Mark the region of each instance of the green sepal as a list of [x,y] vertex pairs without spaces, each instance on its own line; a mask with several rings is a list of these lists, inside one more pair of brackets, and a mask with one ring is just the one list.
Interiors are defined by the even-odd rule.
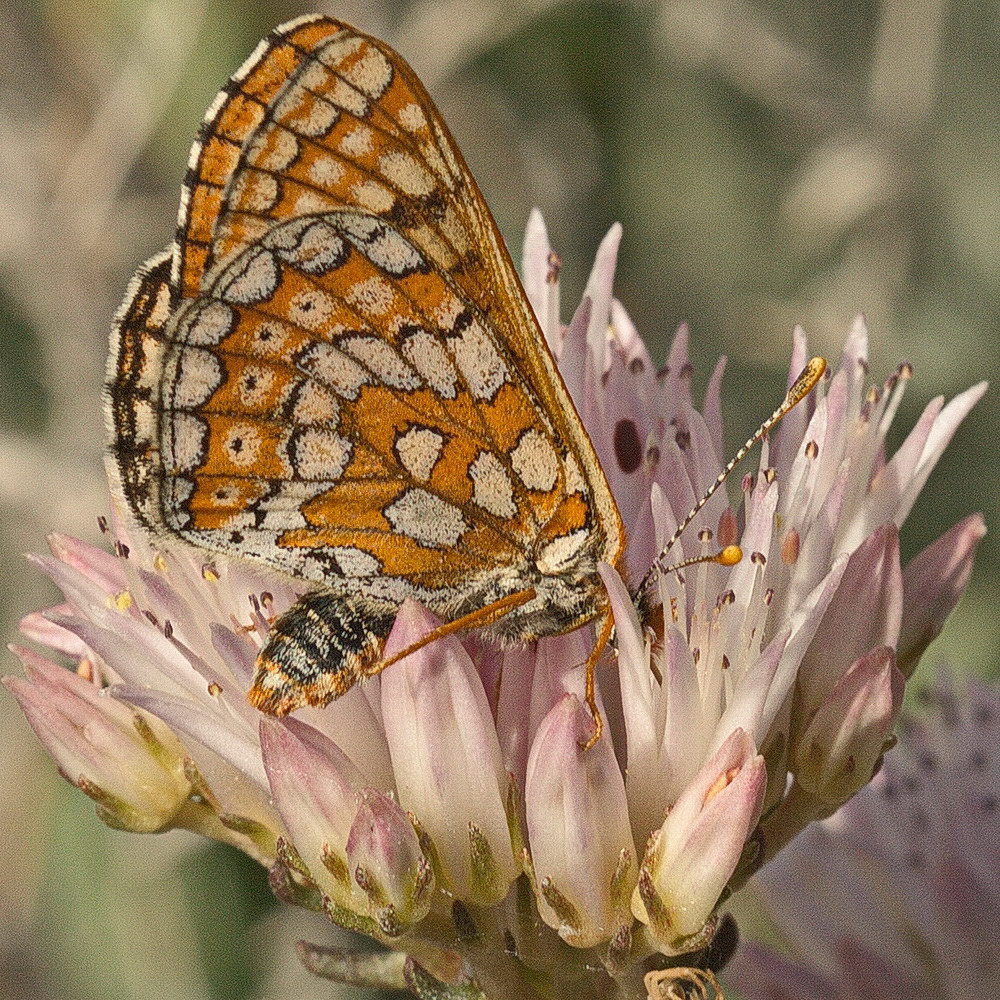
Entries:
[[436,979],[412,958],[408,958],[405,964],[404,973],[407,988],[421,1000],[488,1000],[474,979],[467,979],[457,984],[446,984]]
[[301,940],[295,945],[298,957],[307,970],[318,977],[348,985],[379,989],[402,990],[408,988],[403,970],[408,957],[399,952],[367,952],[325,947]]

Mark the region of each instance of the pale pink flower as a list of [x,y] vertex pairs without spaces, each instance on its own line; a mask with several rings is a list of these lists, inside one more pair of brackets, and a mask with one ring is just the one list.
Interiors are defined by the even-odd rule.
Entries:
[[743,905],[755,902],[784,945],[782,953],[751,941],[741,946],[726,976],[747,1000],[851,1000],[876,996],[890,1000],[968,1000],[1000,996],[1000,893],[996,877],[1000,866],[1000,691],[994,686],[971,682],[960,687],[942,683],[930,694],[928,712],[905,728],[900,745],[887,753],[884,766],[872,783],[833,817],[808,829],[753,881]]
[[[76,732],[47,721],[37,707],[59,670],[32,654],[26,680],[6,680],[69,779],[137,828],[184,826],[237,845],[270,866],[278,894],[371,935],[408,957],[395,965],[412,990],[476,980],[488,995],[527,994],[543,979],[551,995],[577,994],[581,975],[594,995],[642,990],[642,972],[681,961],[694,964],[714,933],[717,905],[773,851],[815,817],[827,814],[869,780],[892,729],[903,679],[893,651],[903,648],[908,673],[964,589],[982,521],[970,518],[900,570],[897,533],[927,476],[982,386],[931,407],[894,457],[885,457],[885,436],[909,375],[904,368],[878,389],[867,387],[866,330],[859,319],[833,376],[787,418],[730,504],[724,489],[715,494],[667,557],[668,563],[739,541],[747,557],[737,566],[704,564],[651,579],[653,614],[642,622],[620,575],[602,567],[616,619],[616,653],[599,672],[605,737],[587,752],[582,665],[594,642],[591,628],[519,649],[498,650],[474,634],[436,641],[320,711],[306,708],[284,722],[263,717],[245,701],[256,653],[272,619],[295,600],[294,588],[264,570],[179,547],[161,550],[120,524],[114,528],[115,556],[68,538],[53,537],[53,557],[37,560],[65,594],[65,603],[23,623],[28,637],[91,667],[62,686],[87,693],[58,696],[62,717],[101,718]],[[723,467],[719,363],[700,409],[692,402],[686,329],[675,337],[666,368],[658,372],[611,287],[620,228],[602,242],[583,302],[567,328],[559,323],[558,265],[537,212],[529,222],[524,259],[526,289],[605,467],[629,531],[626,575],[638,585],[670,534]],[[401,650],[434,627],[434,617],[410,602],[400,609],[386,652]],[[369,959],[310,955],[311,966],[358,981]],[[796,332],[791,368],[796,373],[806,359],[804,334]],[[368,978],[384,982],[382,959]]]

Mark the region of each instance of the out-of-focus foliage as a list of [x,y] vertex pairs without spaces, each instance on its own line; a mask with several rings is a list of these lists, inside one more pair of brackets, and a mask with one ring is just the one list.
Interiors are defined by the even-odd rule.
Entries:
[[[954,392],[994,372],[1000,315],[1000,77],[1000,41],[991,7],[968,0],[875,0],[867,4],[722,0],[619,2],[440,0],[412,3],[348,0],[317,6],[386,38],[408,57],[436,97],[515,251],[530,206],[541,206],[565,261],[566,302],[576,300],[597,240],[615,219],[626,226],[617,292],[660,355],[676,323],[686,319],[696,331],[703,379],[715,353],[731,356],[727,400],[742,422],[729,428],[734,445],[781,396],[792,325],[803,322],[817,351],[834,351],[855,312],[867,312],[874,339],[873,378],[908,358],[917,370],[898,424],[907,427],[932,394]],[[17,553],[38,549],[51,528],[92,537],[103,511],[101,385],[109,319],[136,265],[170,240],[188,145],[215,91],[271,26],[310,8],[287,4],[53,1],[28,5],[5,1],[0,12],[0,229],[0,617],[9,636],[19,616],[52,598]],[[330,984],[310,983],[291,958],[293,934],[330,941],[326,927],[279,928],[261,872],[237,858],[172,837],[138,838],[101,828],[83,796],[62,784],[6,698],[0,706],[0,864],[0,995],[13,998],[172,997],[185,1000],[334,995]],[[983,510],[991,522],[1000,486],[996,457],[1000,410],[993,392],[967,422],[908,523],[914,552],[968,511]],[[928,657],[995,670],[1000,631],[990,595],[999,586],[994,547],[987,537],[968,597]]]

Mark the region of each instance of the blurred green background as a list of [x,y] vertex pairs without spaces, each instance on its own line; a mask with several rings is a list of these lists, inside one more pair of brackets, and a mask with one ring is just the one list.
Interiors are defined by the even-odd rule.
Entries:
[[[21,614],[53,602],[55,596],[20,557],[54,528],[93,539],[104,500],[100,399],[109,320],[136,265],[170,241],[188,147],[213,94],[271,26],[311,9],[325,10],[389,40],[412,62],[439,103],[517,256],[527,212],[537,204],[564,259],[564,312],[577,301],[599,238],[616,219],[626,227],[616,292],[660,359],[677,323],[690,322],[701,386],[718,354],[729,354],[726,396],[730,441],[735,445],[781,397],[792,326],[803,322],[815,351],[835,358],[854,313],[866,312],[872,333],[872,373],[879,380],[906,358],[917,371],[897,421],[897,441],[930,398],[996,375],[1000,303],[1000,42],[994,5],[965,0],[593,2],[439,0],[304,6],[276,3],[7,3],[0,8],[0,276],[0,597],[4,634],[11,637]],[[331,941],[329,927],[298,916],[278,922],[261,870],[233,853],[175,835],[141,838],[103,829],[84,796],[61,782],[6,695],[0,702],[0,996],[14,998],[310,998],[337,994],[296,967],[294,937]],[[964,425],[907,524],[906,559],[969,511],[982,510],[993,524],[997,492],[998,402],[993,391]],[[1000,627],[991,596],[999,585],[994,539],[986,538],[969,595],[920,669],[948,659],[960,670],[997,674]]]

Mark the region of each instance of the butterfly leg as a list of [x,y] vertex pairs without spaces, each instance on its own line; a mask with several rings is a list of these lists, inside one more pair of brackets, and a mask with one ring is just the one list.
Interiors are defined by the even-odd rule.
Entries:
[[257,656],[255,677],[247,697],[252,705],[266,713],[283,716],[304,705],[320,707],[347,692],[355,682],[368,675],[370,664],[377,662],[395,614],[373,611],[370,603],[336,595],[324,589],[305,594],[286,612],[275,620],[266,641]]
[[596,699],[596,667],[599,660],[610,640],[614,627],[614,621],[612,613],[609,609],[603,618],[594,647],[585,664],[586,673],[585,680],[585,701],[594,722],[594,731],[587,741],[581,745],[584,750],[590,750],[600,739],[603,732],[603,720]]
[[388,667],[416,652],[425,646],[446,636],[457,632],[484,627],[495,622],[517,607],[537,597],[536,590],[528,589],[500,599],[490,604],[437,627],[417,641],[391,657],[372,664],[365,670],[365,676],[375,676]]

